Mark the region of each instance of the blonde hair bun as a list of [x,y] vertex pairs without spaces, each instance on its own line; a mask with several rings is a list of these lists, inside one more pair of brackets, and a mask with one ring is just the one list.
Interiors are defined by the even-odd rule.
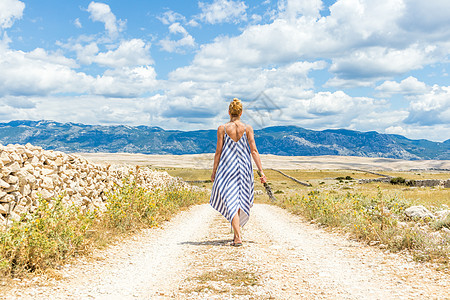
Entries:
[[239,116],[242,112],[242,102],[238,98],[234,98],[232,102],[230,103],[229,108],[230,115],[234,117]]

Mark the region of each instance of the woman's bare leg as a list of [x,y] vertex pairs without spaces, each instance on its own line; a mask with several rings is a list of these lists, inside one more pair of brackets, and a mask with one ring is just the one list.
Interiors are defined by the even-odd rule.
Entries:
[[239,218],[240,208],[232,220],[232,222],[231,224],[233,229],[234,235],[234,242],[237,243],[242,243],[240,231],[240,220]]

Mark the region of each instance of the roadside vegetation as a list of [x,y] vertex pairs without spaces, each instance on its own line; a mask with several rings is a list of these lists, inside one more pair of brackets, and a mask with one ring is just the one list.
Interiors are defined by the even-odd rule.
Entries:
[[284,194],[276,195],[277,200],[276,204],[317,224],[339,229],[355,238],[366,242],[370,245],[396,252],[402,251],[410,253],[414,260],[439,263],[441,267],[448,270],[450,265],[450,215],[445,218],[408,218],[404,211],[411,206],[421,205],[433,212],[449,210],[450,204],[450,190],[439,187],[411,187],[398,181],[406,178],[405,181],[425,178],[432,179],[450,179],[450,174],[441,172],[434,173],[392,172],[387,175],[397,176],[395,182],[376,182],[360,184],[357,180],[375,178],[380,176],[355,171],[341,170],[308,171],[302,170],[285,171],[288,175],[311,183],[312,187],[303,187],[271,173],[272,190],[283,190]]
[[109,193],[105,211],[101,212],[95,209],[83,210],[76,206],[67,204],[62,201],[62,195],[49,202],[41,200],[38,208],[32,213],[22,215],[21,220],[13,223],[9,229],[0,233],[0,274],[4,276],[11,276],[15,277],[25,275],[31,272],[42,272],[47,269],[59,266],[68,259],[75,256],[89,254],[94,247],[101,247],[124,235],[135,232],[140,229],[156,226],[161,222],[167,220],[176,212],[192,205],[206,201],[206,193],[199,190],[192,190],[175,186],[169,186],[163,189],[158,189],[150,191],[138,186],[134,181],[124,180],[122,186],[118,185]]
[[380,188],[378,193],[375,197],[357,193],[338,194],[322,193],[318,191],[313,191],[306,194],[301,194],[287,198],[279,199],[278,205],[304,217],[314,223],[321,224],[332,227],[338,227],[358,239],[366,241],[371,245],[394,251],[401,251],[406,250],[410,252],[415,260],[437,262],[448,266],[450,261],[450,234],[440,229],[445,228],[450,228],[450,216],[441,220],[434,220],[429,218],[419,219],[411,219],[405,215],[405,209],[413,205],[410,201],[396,197],[386,197]]

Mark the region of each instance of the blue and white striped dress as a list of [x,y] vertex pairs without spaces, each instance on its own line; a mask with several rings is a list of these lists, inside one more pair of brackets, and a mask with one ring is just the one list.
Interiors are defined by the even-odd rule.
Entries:
[[225,131],[223,146],[217,171],[213,184],[210,200],[211,206],[223,215],[230,223],[235,215],[240,210],[240,226],[244,226],[248,221],[254,198],[254,179],[251,158],[251,153],[247,138],[245,131],[241,138],[236,143]]

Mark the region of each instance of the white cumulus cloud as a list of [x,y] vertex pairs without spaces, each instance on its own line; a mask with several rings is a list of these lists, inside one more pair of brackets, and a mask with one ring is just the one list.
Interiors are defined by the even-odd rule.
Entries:
[[410,76],[400,82],[392,81],[386,81],[381,84],[374,89],[380,92],[376,95],[379,97],[388,97],[394,94],[415,95],[425,93],[429,89],[425,83],[420,81],[416,77]]
[[89,5],[87,10],[90,14],[90,18],[94,21],[98,21],[104,23],[105,29],[108,33],[111,38],[115,38],[119,35],[117,34],[122,31],[125,25],[125,22],[121,20],[117,20],[116,16],[112,12],[109,5],[102,3],[92,1]]
[[157,18],[164,24],[167,25],[180,21],[185,21],[186,19],[184,16],[178,13],[171,10],[169,10],[161,14],[163,15]]
[[13,25],[14,21],[22,18],[25,5],[23,2],[16,0],[3,0],[1,1],[0,2],[0,29],[4,29],[9,28]]
[[75,27],[80,28],[82,28],[82,25],[79,19],[80,18],[76,18],[74,21],[74,23]]
[[450,23],[449,20],[450,2],[446,0],[435,0],[431,1],[415,0],[404,1],[405,9],[404,15],[399,19],[399,23],[404,29],[408,31],[412,30],[418,32],[428,35],[428,34],[449,36]]
[[133,39],[129,40],[123,40],[116,45],[109,45],[110,50],[101,53],[100,49],[101,45],[94,41],[84,45],[81,43],[69,44],[62,45],[66,48],[76,52],[78,61],[84,65],[97,64],[103,67],[113,68],[117,68],[137,66],[153,64],[153,59],[151,58],[150,51],[151,44],[139,39]]
[[81,92],[86,90],[93,78],[81,72],[77,72],[72,69],[78,66],[75,61],[58,54],[48,52],[40,48],[38,48],[30,52],[17,51],[5,48],[0,48],[0,95],[46,95],[55,93]]
[[156,73],[153,67],[147,66],[142,66],[133,68],[125,67],[120,69],[106,70],[102,76],[98,76],[92,86],[92,94],[102,95],[107,97],[130,98],[137,97],[154,89],[158,83],[156,79]]
[[133,39],[121,42],[117,49],[105,52],[99,53],[92,59],[92,61],[102,66],[105,66],[111,68],[129,67],[133,66],[148,65],[154,63],[150,56],[149,50],[151,45],[147,43],[140,39]]
[[168,52],[181,52],[187,48],[192,48],[196,46],[195,40],[180,23],[176,22],[169,26],[169,31],[171,35],[181,35],[181,37],[176,40],[170,39],[170,36],[166,37],[166,38],[161,40],[160,43],[162,49]]
[[290,19],[295,19],[299,16],[304,16],[316,18],[320,16],[320,11],[323,7],[323,4],[321,0],[311,0],[307,1],[291,0],[282,0],[278,2],[279,9],[282,13],[286,17]]
[[421,68],[424,64],[432,61],[431,57],[432,53],[428,53],[429,51],[414,46],[409,48],[400,50],[396,49],[390,49],[379,47],[371,47],[356,51],[347,56],[334,59],[330,69],[331,72],[336,74],[341,78],[345,79],[362,78],[373,78],[378,79],[405,73],[412,70]]
[[246,19],[247,17],[246,13],[247,5],[243,1],[223,0],[215,0],[211,3],[199,2],[199,6],[202,11],[198,18],[200,20],[207,23],[214,24],[228,22],[238,22]]
[[434,85],[429,92],[415,97],[410,104],[408,117],[404,121],[405,124],[415,124],[425,126],[432,126],[438,124],[449,126],[450,122],[450,86],[442,86]]
[[[378,1],[360,0],[338,0],[330,8],[330,16],[323,17],[317,14],[322,5],[320,1],[312,0],[303,1],[283,1],[278,14],[272,22],[264,25],[249,25],[237,36],[218,36],[213,43],[202,45],[193,61],[193,65],[206,67],[220,67],[225,71],[238,67],[284,64],[302,59],[307,60],[328,59],[331,63],[328,71],[335,76],[328,82],[328,86],[344,87],[361,86],[372,86],[378,81],[423,68],[425,65],[443,60],[450,54],[448,39],[441,37],[436,41],[433,30],[426,35],[417,35],[400,25],[402,18],[411,13],[402,0],[382,0]],[[441,32],[440,28],[436,27],[434,32]]]
[[37,48],[31,52],[18,51],[0,46],[0,97],[19,96],[49,96],[62,93],[72,93],[77,95],[92,94],[113,97],[136,97],[154,90],[157,84],[155,68],[146,65],[153,62],[148,54],[148,47],[140,40],[125,41],[114,51],[97,54],[98,49],[95,43],[88,45],[83,51],[91,52],[92,56],[84,58],[105,66],[112,67],[96,77],[75,70],[79,67],[76,61],[57,53],[50,53],[41,48]]

